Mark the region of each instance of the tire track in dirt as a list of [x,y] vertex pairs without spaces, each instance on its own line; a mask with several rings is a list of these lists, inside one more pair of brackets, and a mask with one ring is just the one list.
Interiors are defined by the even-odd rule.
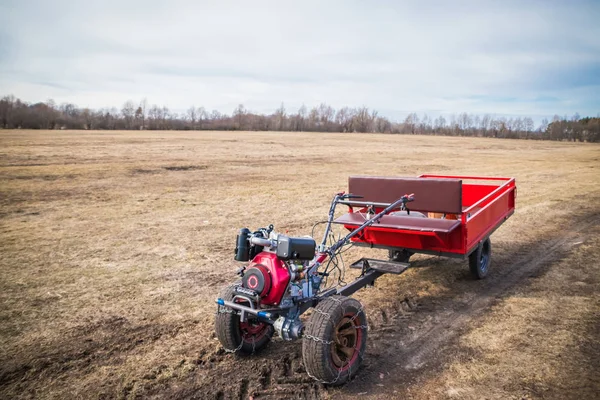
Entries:
[[196,373],[190,374],[179,384],[165,387],[155,387],[142,394],[142,397],[161,399],[235,399],[246,400],[250,398],[261,399],[292,399],[315,400],[323,398],[325,389],[323,385],[316,382],[307,375],[302,364],[301,345],[300,341],[289,343],[284,342],[280,339],[275,338],[265,349],[250,356],[244,356],[228,354],[221,348],[208,351],[203,351],[195,362],[198,367]]
[[[390,341],[390,351],[386,353],[386,357],[378,359],[375,367],[368,366],[358,374],[356,378],[345,386],[343,390],[344,394],[364,393],[366,389],[371,393],[385,390],[380,385],[374,384],[380,382],[378,375],[383,371],[390,371],[390,379],[386,379],[387,383],[400,384],[411,379],[411,372],[417,372],[433,360],[439,361],[435,357],[439,349],[446,343],[452,342],[471,326],[471,322],[490,308],[501,296],[515,287],[525,278],[536,274],[549,262],[554,260],[562,253],[568,252],[573,245],[573,241],[583,235],[591,228],[600,223],[600,216],[596,215],[592,219],[572,228],[562,236],[536,248],[536,250],[525,255],[525,259],[520,260],[505,268],[505,273],[500,275],[480,289],[470,294],[466,305],[450,313],[426,322],[416,330],[414,338],[403,343],[393,339],[393,335],[400,332],[401,327],[395,330],[387,330],[378,336],[376,340]],[[398,372],[391,375],[391,371]]]
[[140,346],[153,343],[166,335],[175,336],[181,328],[165,325],[146,324],[136,326],[131,324],[125,317],[111,317],[99,321],[94,324],[81,327],[76,327],[64,334],[63,339],[53,344],[42,345],[38,344],[30,345],[38,350],[26,350],[24,354],[36,354],[31,358],[19,357],[12,359],[0,357],[0,388],[10,384],[22,385],[28,381],[38,379],[42,376],[59,375],[69,370],[80,371],[94,364],[104,364],[116,359]]

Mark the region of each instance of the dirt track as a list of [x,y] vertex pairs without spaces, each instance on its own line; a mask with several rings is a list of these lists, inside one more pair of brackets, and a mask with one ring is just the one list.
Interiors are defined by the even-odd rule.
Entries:
[[[0,132],[3,154],[0,172],[1,228],[0,394],[4,397],[165,398],[378,398],[592,398],[600,389],[597,372],[599,368],[600,209],[600,149],[596,146],[537,142],[450,138],[409,138],[400,136],[370,135],[366,146],[361,135],[280,135],[261,133],[148,133],[102,134]],[[306,234],[312,224],[324,216],[331,193],[344,188],[347,175],[355,173],[413,175],[428,172],[516,176],[519,189],[516,215],[493,235],[493,270],[486,281],[471,280],[465,261],[416,256],[413,268],[401,276],[384,276],[374,287],[357,293],[369,316],[369,343],[364,366],[356,379],[342,388],[326,388],[307,377],[301,364],[301,343],[285,344],[276,339],[265,351],[245,359],[224,353],[212,334],[213,299],[220,286],[234,278],[231,251],[237,227],[271,222],[289,232]],[[352,249],[349,257],[367,255]],[[353,153],[352,163],[339,162]],[[399,166],[396,154],[406,151]]]

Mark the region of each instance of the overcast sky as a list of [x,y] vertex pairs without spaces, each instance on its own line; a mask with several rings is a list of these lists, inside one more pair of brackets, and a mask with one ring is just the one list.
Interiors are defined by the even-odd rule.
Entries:
[[83,107],[121,106],[128,98],[139,102],[140,98],[181,111],[194,105],[229,113],[240,103],[256,112],[272,112],[283,102],[291,113],[304,103],[309,107],[325,102],[335,107],[367,105],[396,120],[411,112],[434,114],[462,112],[533,116],[537,121],[543,116],[580,114],[594,116],[600,112],[600,1],[306,1],[207,1],[105,0],[101,1],[21,0],[0,0],[0,95],[11,94],[30,102],[54,99],[57,103],[72,102]]

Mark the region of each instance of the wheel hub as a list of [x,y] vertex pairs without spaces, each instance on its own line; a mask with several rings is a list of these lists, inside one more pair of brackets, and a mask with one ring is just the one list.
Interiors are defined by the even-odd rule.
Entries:
[[245,322],[240,322],[240,330],[242,334],[243,341],[250,342],[257,341],[265,335],[268,327],[265,323],[257,321],[249,321]]
[[352,320],[352,316],[345,316],[336,326],[334,334],[334,342],[331,347],[331,354],[334,365],[338,368],[343,368],[351,363],[355,357],[358,350],[356,348],[359,338],[359,334],[356,323],[356,319]]

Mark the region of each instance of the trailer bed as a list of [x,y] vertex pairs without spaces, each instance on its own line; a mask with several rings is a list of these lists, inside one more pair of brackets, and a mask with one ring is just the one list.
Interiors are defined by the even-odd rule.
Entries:
[[[377,213],[403,194],[414,193],[415,201],[409,205],[412,215],[393,213],[384,216],[376,223],[368,227],[360,234],[351,239],[354,244],[377,248],[398,249],[405,249],[416,252],[457,257],[465,257],[475,250],[480,242],[485,239],[513,214],[515,209],[516,187],[515,178],[436,175],[422,175],[416,178],[402,178],[355,176],[349,178],[349,192],[364,197],[357,201],[344,202],[349,208],[349,212],[336,219],[334,223],[341,224],[351,232],[366,221],[370,207]],[[417,217],[414,210],[428,217]]]

